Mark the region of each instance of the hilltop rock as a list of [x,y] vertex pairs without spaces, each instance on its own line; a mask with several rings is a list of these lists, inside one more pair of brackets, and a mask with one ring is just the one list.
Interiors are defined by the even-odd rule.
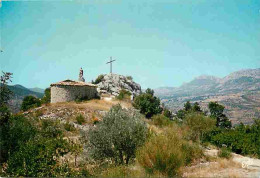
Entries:
[[114,96],[118,96],[121,90],[123,89],[128,91],[134,96],[136,96],[140,94],[141,92],[141,86],[133,81],[130,77],[122,76],[124,75],[112,74],[106,74],[100,83],[96,84],[98,85],[98,89],[100,93],[109,94],[113,95]]

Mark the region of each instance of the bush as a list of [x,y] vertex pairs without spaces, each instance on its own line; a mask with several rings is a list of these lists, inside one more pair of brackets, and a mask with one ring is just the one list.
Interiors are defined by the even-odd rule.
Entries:
[[203,151],[203,150],[200,146],[199,144],[194,143],[184,142],[182,146],[183,151],[185,159],[185,165],[187,165],[191,163],[192,163],[193,160],[196,160],[204,156]]
[[146,142],[144,146],[140,148],[137,152],[137,159],[139,163],[140,163],[149,174],[156,174],[160,173],[164,175],[164,176],[168,176],[170,177],[175,176],[179,174],[179,170],[181,166],[185,165],[186,161],[184,149],[182,149],[184,143],[181,137],[171,130],[167,130],[166,133],[161,134],[157,136],[153,136]]
[[36,110],[35,113],[35,117],[37,117],[37,118],[43,115],[44,114],[43,110],[39,109],[40,110]]
[[86,139],[90,155],[93,159],[102,161],[106,160],[116,164],[128,164],[130,160],[134,158],[136,149],[144,143],[147,133],[147,129],[145,123],[141,119],[141,115],[133,110],[122,109],[121,105],[117,105],[112,107],[108,113],[104,116],[103,120],[98,123],[94,128],[90,129],[87,134]]
[[247,125],[241,124],[232,129],[224,129],[218,128],[206,134],[204,140],[216,145],[216,146],[221,147],[224,143],[227,147],[227,148],[234,152],[238,154],[249,155],[258,156],[259,159],[260,157],[260,119],[258,119],[251,125]]
[[18,176],[31,177],[51,177],[55,174],[53,171],[57,166],[57,157],[62,156],[68,152],[68,148],[69,146],[67,141],[63,139],[63,134],[60,128],[59,129],[59,124],[51,121],[45,120],[42,121],[35,126],[31,126],[31,120],[28,122],[26,118],[20,117],[18,119],[12,120],[11,126],[9,130],[11,134],[10,137],[10,144],[9,157],[7,161],[7,167],[6,172],[8,176],[14,177]]
[[81,115],[83,114],[81,114],[77,116],[76,119],[77,123],[81,125],[85,122],[85,118]]
[[64,129],[67,131],[71,131],[70,132],[77,130],[76,129],[73,125],[68,122],[67,121],[64,125]]
[[200,141],[201,138],[202,140],[203,134],[204,134],[214,129],[215,124],[215,120],[204,115],[199,113],[190,113],[185,116],[184,125],[185,126],[187,126],[189,130],[189,134],[188,135],[189,139],[190,139],[194,141]]
[[157,114],[159,115],[154,115],[151,119],[154,125],[156,125],[160,127],[168,126],[173,123],[172,122],[171,120],[170,122],[170,119],[161,114]]
[[230,156],[232,156],[230,151],[225,147],[223,147],[219,150],[218,155],[219,157],[223,158],[227,158],[228,159],[232,157]]
[[21,116],[9,116],[7,122],[1,123],[0,127],[1,125],[0,132],[1,130],[0,139],[0,148],[1,153],[0,157],[1,162],[6,162],[12,154],[13,153],[19,150],[20,144],[23,144],[36,135],[36,129],[33,125],[33,121]]
[[129,80],[133,80],[133,77],[131,76],[127,76],[125,77]]
[[102,82],[103,78],[104,80],[104,75],[102,74],[100,75],[99,75],[93,83],[93,84],[97,84],[101,82]]
[[150,89],[147,89],[146,93],[140,95],[136,97],[135,97],[133,105],[136,109],[139,109],[141,113],[145,115],[147,118],[151,118],[152,116],[156,114],[160,114],[162,111],[162,109],[160,105],[160,99],[154,96],[153,95],[154,91]]
[[23,100],[21,107],[22,112],[23,111],[26,111],[32,108],[41,106],[41,101],[37,98],[33,96],[26,96]]
[[122,89],[117,97],[117,99],[122,100],[126,99],[130,99],[131,94],[132,93],[126,90]]
[[173,115],[171,111],[169,109],[165,108],[163,111],[163,115],[168,118],[171,119],[172,119]]

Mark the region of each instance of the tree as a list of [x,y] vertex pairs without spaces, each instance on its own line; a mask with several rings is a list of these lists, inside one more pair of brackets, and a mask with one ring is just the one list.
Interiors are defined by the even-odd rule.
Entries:
[[190,113],[185,116],[184,125],[189,127],[189,136],[191,140],[196,141],[200,141],[203,135],[204,134],[214,129],[215,124],[215,120],[209,117],[202,115],[204,114],[196,113]]
[[134,158],[136,149],[144,143],[147,133],[147,129],[145,123],[141,119],[141,115],[134,110],[130,110],[122,109],[121,105],[117,105],[112,107],[108,113],[104,116],[103,121],[99,122],[95,127],[89,130],[86,137],[87,144],[91,157],[97,160],[103,161],[106,160],[111,161],[116,164],[128,164],[130,160]]
[[51,92],[50,88],[46,88],[44,92],[44,97],[42,99],[42,103],[46,104],[51,102]]
[[31,108],[37,107],[41,106],[41,101],[37,98],[33,96],[26,96],[23,100],[21,107],[21,110],[26,111],[30,109]]
[[195,102],[192,107],[192,110],[195,112],[202,112],[201,107],[200,107],[198,102]]
[[74,143],[73,141],[69,144],[71,145],[71,149],[70,149],[72,154],[74,155],[74,162],[75,160],[74,164],[76,168],[77,166],[77,158],[79,154],[83,151],[83,145],[79,142],[75,141]]
[[133,105],[136,109],[139,109],[141,113],[145,115],[147,118],[151,118],[152,116],[156,114],[160,114],[162,111],[163,110],[160,104],[160,99],[154,96],[153,97],[154,91],[148,88],[146,91],[146,93],[144,93],[136,97],[135,97]]
[[191,111],[192,107],[192,106],[190,102],[191,101],[187,101],[184,105],[184,110],[187,111]]
[[210,102],[208,106],[208,107],[210,111],[210,116],[216,119],[216,126],[222,128],[231,128],[231,122],[223,112],[224,112],[225,107],[223,105],[219,104],[216,102]]
[[177,111],[176,115],[178,119],[184,120],[185,116],[187,112],[183,109],[181,109]]
[[[54,169],[59,166],[57,163],[58,157],[62,156],[68,152],[70,147],[68,141],[63,138],[64,136],[62,131],[59,126],[59,124],[53,121],[47,120],[42,120],[38,127],[30,125],[30,127],[23,125],[24,121],[28,122],[26,118],[20,118],[20,122],[21,124],[19,128],[23,128],[22,131],[26,130],[26,134],[21,137],[17,136],[16,141],[17,139],[16,149],[12,151],[8,159],[6,173],[10,176],[14,177],[18,176],[31,177],[53,177],[57,174]],[[11,133],[18,133],[20,131],[20,135],[22,133],[19,129],[14,128]],[[29,132],[28,128],[32,128],[35,132]]]
[[0,138],[1,138],[1,142],[0,140],[1,146],[1,158],[2,162],[6,162],[13,153],[19,150],[20,144],[23,144],[34,136],[36,132],[36,130],[33,126],[31,121],[30,121],[24,117],[20,116],[10,116],[5,124],[1,126],[2,130]]
[[3,74],[4,75],[0,76],[0,82],[1,80],[0,87],[0,107],[6,104],[7,104],[7,103],[10,98],[12,94],[12,93],[9,89],[7,85],[9,81],[12,82],[11,79],[13,74],[9,72],[2,72]]
[[4,162],[7,160],[8,156],[8,143],[9,139],[10,139],[8,135],[9,125],[9,120],[11,116],[10,110],[8,109],[7,104],[12,94],[7,85],[10,80],[11,82],[12,74],[13,73],[7,72],[3,72],[3,74],[0,78],[1,83],[0,84],[0,163]]

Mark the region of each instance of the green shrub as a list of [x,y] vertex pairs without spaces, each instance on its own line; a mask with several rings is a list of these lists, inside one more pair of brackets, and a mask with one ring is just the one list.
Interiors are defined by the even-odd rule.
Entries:
[[140,148],[137,152],[137,159],[141,166],[150,174],[156,174],[160,173],[164,175],[164,176],[168,176],[170,177],[178,175],[180,167],[184,165],[185,163],[185,155],[183,154],[182,147],[183,142],[181,138],[175,133],[172,131],[168,131],[167,133],[152,137],[146,142],[144,146]]
[[147,117],[147,118],[151,118],[152,116],[156,114],[160,114],[162,111],[161,105],[160,103],[160,99],[154,96],[153,97],[154,91],[150,89],[147,89],[146,92],[136,97],[135,97],[133,105],[136,109],[141,110],[139,111]]
[[40,109],[36,111],[35,112],[35,117],[38,117],[43,115],[45,113]]
[[133,77],[131,76],[127,76],[125,77],[129,80],[133,80]]
[[258,119],[251,125],[247,125],[241,124],[237,126],[232,129],[224,129],[219,128],[212,131],[206,134],[205,137],[204,141],[207,141],[219,147],[221,147],[224,143],[227,147],[227,148],[234,152],[238,154],[249,155],[258,156],[260,159],[260,119]]
[[193,160],[196,160],[204,156],[203,151],[203,150],[200,146],[199,144],[194,143],[184,142],[182,146],[183,153],[185,158],[185,164],[187,165],[191,163],[192,163]]
[[76,130],[76,129],[73,125],[68,122],[67,121],[64,125],[64,129],[67,131],[68,131],[72,132]]
[[1,130],[0,139],[0,148],[1,153],[0,157],[1,162],[6,162],[12,154],[13,153],[19,150],[20,144],[23,144],[34,137],[35,136],[37,131],[35,127],[33,125],[33,120],[30,120],[22,116],[8,116],[8,120],[4,123],[1,123],[0,132]]
[[218,155],[219,157],[223,158],[227,158],[228,159],[232,157],[230,156],[232,156],[230,151],[225,147],[223,147],[219,150]]
[[51,92],[50,88],[46,88],[44,92],[44,95],[41,101],[43,104],[46,104],[51,102]]
[[104,75],[102,74],[100,75],[99,75],[93,83],[93,84],[97,84],[101,82],[102,82],[103,78],[104,80]]
[[13,151],[9,150],[10,155],[7,161],[7,167],[6,172],[8,176],[14,177],[18,176],[29,177],[53,177],[55,173],[53,171],[57,166],[57,158],[67,153],[69,146],[67,141],[63,139],[63,134],[60,128],[58,123],[51,121],[47,120],[43,120],[38,123],[33,127],[29,125],[25,119],[19,117],[19,121],[14,119],[15,124],[10,129],[12,139],[10,141],[13,146]]
[[193,113],[193,112],[186,115],[184,121],[184,126],[187,126],[189,130],[188,140],[189,139],[190,139],[194,141],[199,141],[202,139],[203,135],[204,134],[214,129],[215,125],[215,120],[204,115],[196,112],[197,113]]
[[122,109],[121,105],[117,105],[112,107],[108,113],[104,116],[103,120],[98,123],[94,128],[90,129],[86,135],[86,139],[90,155],[93,159],[102,161],[106,160],[116,164],[127,164],[135,157],[135,153],[136,149],[144,143],[147,133],[147,128],[145,124],[141,119],[141,115],[133,110]]
[[164,108],[163,111],[163,115],[168,118],[171,119],[173,116],[172,112],[168,109],[166,108]]
[[81,125],[84,123],[85,123],[85,119],[82,114],[81,114],[77,116],[76,119],[77,123]]
[[117,99],[122,100],[126,99],[130,99],[131,94],[132,93],[126,90],[122,89],[117,97]]
[[159,126],[159,127],[170,126],[168,125],[172,124],[172,120],[171,122],[170,119],[161,114],[156,114],[158,115],[154,115],[151,119],[153,124]]
[[32,108],[41,106],[41,101],[37,98],[33,96],[26,96],[23,100],[21,107],[22,112],[23,111],[26,111]]

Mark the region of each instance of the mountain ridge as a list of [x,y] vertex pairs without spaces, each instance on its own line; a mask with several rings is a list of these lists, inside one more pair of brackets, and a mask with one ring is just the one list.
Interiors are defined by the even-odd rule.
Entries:
[[226,106],[226,114],[232,119],[234,124],[239,123],[237,122],[251,123],[254,117],[260,117],[260,68],[255,69],[250,69],[237,71],[230,74],[222,78],[211,76],[203,75],[195,78],[189,82],[184,84],[179,87],[161,87],[155,89],[155,94],[162,99],[162,102],[167,106],[174,111],[182,108],[184,103],[189,100],[193,102],[199,102],[205,109],[208,102],[213,101],[217,101]]
[[15,112],[19,112],[22,102],[23,98],[26,96],[31,95],[40,98],[42,98],[44,94],[42,93],[36,92],[29,89],[21,85],[17,84],[15,85],[8,85],[8,87],[13,93],[12,97],[11,98],[8,103],[9,103],[10,108],[12,112],[17,113]]

